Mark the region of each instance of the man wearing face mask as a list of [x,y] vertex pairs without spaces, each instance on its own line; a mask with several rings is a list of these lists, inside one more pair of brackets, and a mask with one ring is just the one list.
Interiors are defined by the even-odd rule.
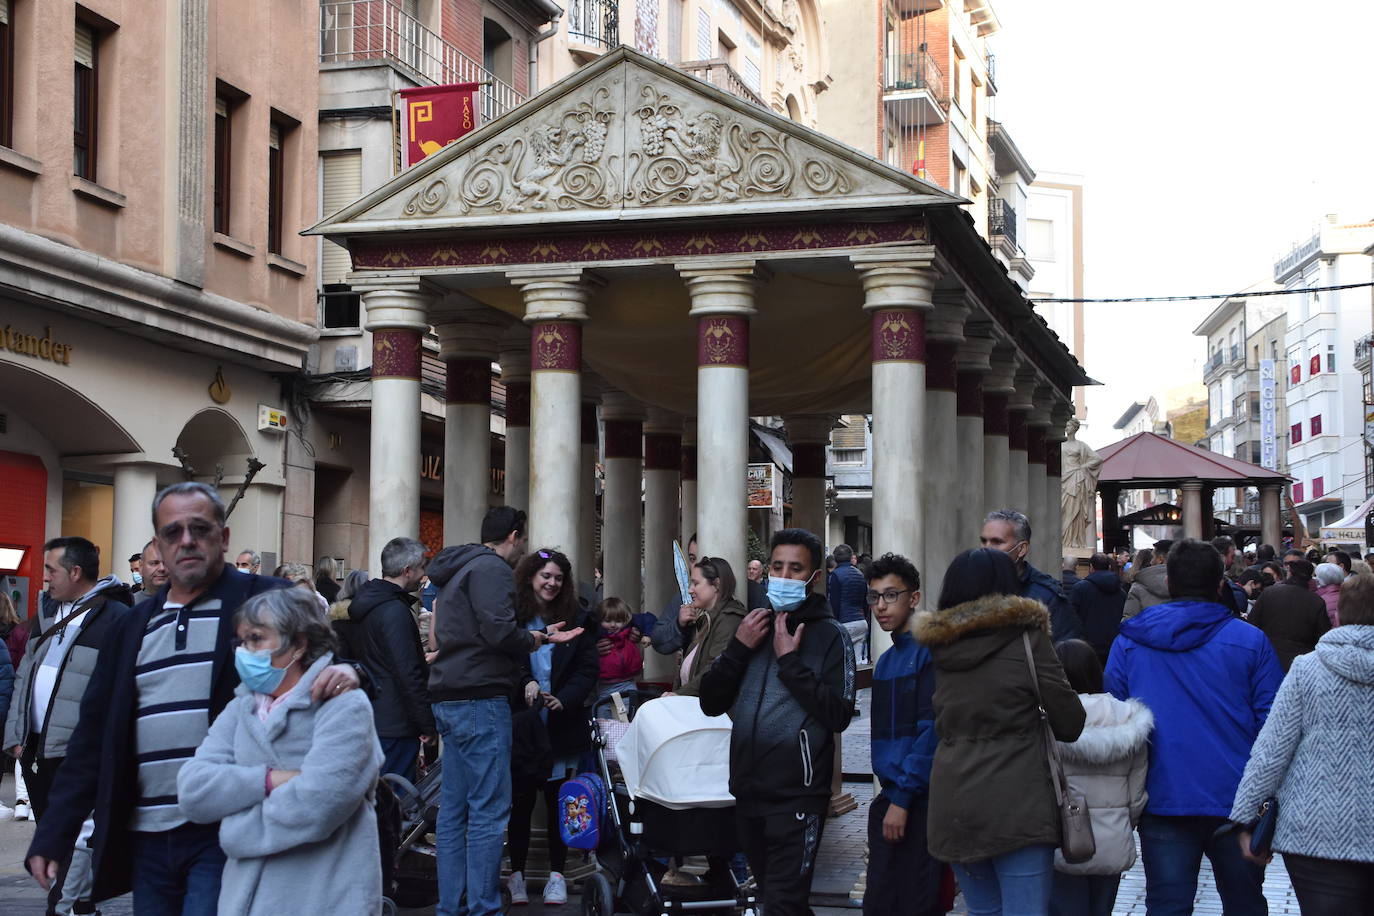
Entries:
[[1013,558],[1022,585],[1020,596],[1039,601],[1047,607],[1050,613],[1052,638],[1055,643],[1082,638],[1083,631],[1081,623],[1066,599],[1059,581],[1034,567],[1029,561],[1031,534],[1030,522],[1024,514],[1012,509],[994,510],[986,516],[980,535],[981,546],[1002,551]]
[[730,789],[735,798],[741,842],[769,916],[795,916],[812,913],[808,904],[816,856],[829,802],[834,753],[833,734],[844,731],[851,721],[855,699],[855,659],[850,635],[835,619],[826,597],[812,592],[813,582],[824,573],[821,543],[815,535],[803,529],[783,529],[774,535],[769,549],[768,609],[755,609],[746,616],[731,642],[700,681],[700,703],[706,715],[731,714]]

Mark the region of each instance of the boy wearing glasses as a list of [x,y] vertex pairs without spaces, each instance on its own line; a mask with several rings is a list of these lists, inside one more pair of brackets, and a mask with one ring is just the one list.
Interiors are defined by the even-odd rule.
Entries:
[[937,739],[934,727],[935,672],[929,649],[915,641],[908,624],[920,597],[920,577],[916,568],[906,557],[889,553],[871,563],[865,597],[876,624],[892,637],[892,647],[878,658],[873,675],[871,729],[871,760],[882,789],[870,806],[868,820],[869,864],[863,911],[868,914],[907,914],[929,916],[944,912],[939,905],[942,865],[930,856],[927,846],[926,825],[930,772]]

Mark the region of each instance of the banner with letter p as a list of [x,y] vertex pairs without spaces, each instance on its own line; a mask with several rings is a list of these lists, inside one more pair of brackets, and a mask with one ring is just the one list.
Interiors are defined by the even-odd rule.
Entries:
[[459,139],[477,126],[476,94],[481,84],[476,82],[450,85],[406,89],[399,91],[402,168],[407,168]]

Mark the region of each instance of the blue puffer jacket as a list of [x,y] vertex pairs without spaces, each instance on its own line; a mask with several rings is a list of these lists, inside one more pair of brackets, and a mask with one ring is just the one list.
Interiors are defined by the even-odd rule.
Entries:
[[836,619],[842,623],[865,620],[867,584],[862,571],[851,564],[847,563],[838,567],[828,576],[827,587],[828,597]]
[[881,784],[882,792],[892,804],[909,810],[914,800],[928,795],[931,769],[938,738],[934,728],[933,696],[935,688],[935,670],[929,649],[917,642],[909,631],[894,635],[894,645],[879,658],[873,674],[871,729],[871,750],[873,770]]
[[1105,675],[1106,689],[1118,699],[1138,698],[1156,713],[1149,777],[1147,813],[1166,816],[1228,816],[1251,747],[1264,724],[1284,674],[1264,633],[1234,616],[1218,603],[1184,599],[1156,605],[1123,622],[1109,657]]

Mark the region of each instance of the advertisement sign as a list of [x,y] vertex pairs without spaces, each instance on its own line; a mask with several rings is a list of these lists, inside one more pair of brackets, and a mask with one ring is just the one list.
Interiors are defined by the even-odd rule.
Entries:
[[402,156],[402,167],[407,168],[459,139],[477,126],[476,105],[476,93],[480,84],[467,83],[407,89],[399,91],[401,108]]
[[748,509],[773,509],[778,502],[780,480],[774,465],[769,463],[748,464],[747,472]]
[[1277,470],[1277,438],[1276,361],[1272,359],[1260,360],[1260,398],[1259,402],[1261,447],[1260,465],[1266,469]]
[[1367,446],[1374,450],[1374,405],[1364,405],[1365,415],[1364,436]]

